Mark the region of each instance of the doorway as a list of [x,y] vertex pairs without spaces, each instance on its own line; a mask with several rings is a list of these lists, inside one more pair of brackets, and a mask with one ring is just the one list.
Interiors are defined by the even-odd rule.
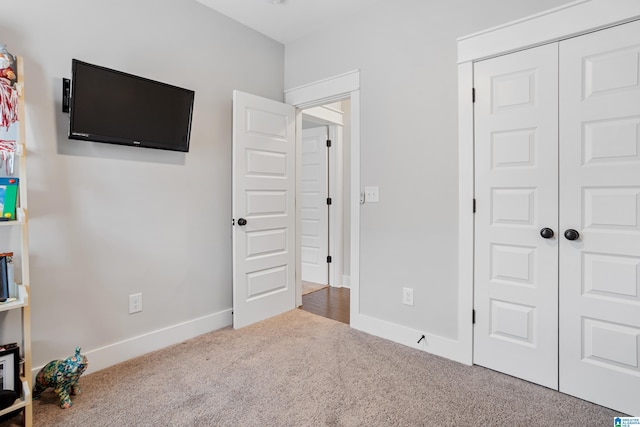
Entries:
[[348,287],[349,281],[349,239],[350,221],[349,208],[345,209],[350,198],[349,178],[350,128],[350,103],[348,99],[302,110],[302,135],[300,139],[300,171],[298,185],[300,189],[300,244],[301,250],[300,265],[302,288],[302,309],[349,324],[350,292]]
[[239,328],[276,315],[302,305],[301,278],[301,205],[295,201],[301,200],[300,186],[296,185],[296,177],[301,175],[301,150],[294,149],[301,144],[302,110],[348,98],[350,102],[349,113],[352,118],[348,153],[350,166],[348,212],[350,228],[348,234],[349,248],[347,259],[349,276],[343,283],[348,285],[353,296],[349,301],[350,325],[359,325],[359,283],[360,141],[359,71],[355,70],[335,77],[287,90],[284,103],[234,90],[233,114],[232,235],[233,269],[233,328]]

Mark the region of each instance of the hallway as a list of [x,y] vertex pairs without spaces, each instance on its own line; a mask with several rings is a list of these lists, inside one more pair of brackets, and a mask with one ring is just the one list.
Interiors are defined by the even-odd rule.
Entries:
[[300,309],[334,320],[344,323],[349,324],[350,320],[350,288],[337,288],[328,286],[319,290],[303,295],[302,300],[302,305]]

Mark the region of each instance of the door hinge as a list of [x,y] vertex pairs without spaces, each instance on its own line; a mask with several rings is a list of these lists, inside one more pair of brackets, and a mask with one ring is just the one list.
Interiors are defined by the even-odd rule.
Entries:
[[475,88],[472,88],[472,102],[475,103],[476,101],[476,92]]
[[327,140],[326,142],[326,146],[329,147],[333,146],[332,145],[332,141],[331,140]]
[[332,263],[332,258],[331,256],[327,256],[327,263]]
[[476,200],[474,197],[473,202],[473,213],[476,213]]
[[327,198],[326,203],[328,205],[332,205],[332,198]]
[[476,322],[476,313],[474,308],[472,311],[472,324],[475,324]]

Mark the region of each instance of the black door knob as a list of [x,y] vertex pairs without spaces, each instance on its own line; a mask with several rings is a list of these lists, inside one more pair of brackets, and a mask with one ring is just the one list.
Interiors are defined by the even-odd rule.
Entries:
[[540,230],[540,236],[546,239],[552,238],[554,236],[554,232],[552,229],[548,228],[544,228]]
[[239,218],[238,221],[238,225],[243,226],[247,224],[247,220],[243,218]]
[[579,232],[577,230],[571,229],[567,229],[564,233],[565,238],[568,240],[575,240],[579,238],[580,236]]

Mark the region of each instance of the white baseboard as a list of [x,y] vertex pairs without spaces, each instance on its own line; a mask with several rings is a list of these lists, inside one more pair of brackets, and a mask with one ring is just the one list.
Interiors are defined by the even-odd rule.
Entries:
[[[206,333],[232,325],[232,309],[223,311],[163,328],[102,347],[83,352],[87,357],[89,365],[85,374],[98,371],[141,355],[173,345]],[[43,366],[32,368],[32,374],[34,378]]]
[[[371,317],[366,315],[352,313],[350,323],[352,328],[401,344],[459,362],[470,366],[471,362],[467,349],[460,341],[432,334],[427,333],[407,327]],[[418,343],[422,335],[426,337]]]
[[350,288],[351,283],[350,282],[350,276],[348,275],[343,275],[342,278],[342,287],[349,288]]

